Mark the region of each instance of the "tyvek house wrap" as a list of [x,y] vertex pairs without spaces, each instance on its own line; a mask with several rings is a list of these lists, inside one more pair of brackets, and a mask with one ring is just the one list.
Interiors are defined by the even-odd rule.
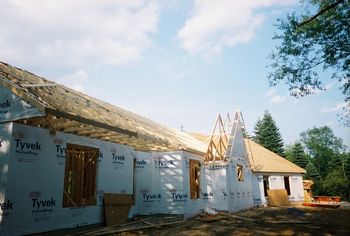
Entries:
[[0,85],[0,122],[4,122],[16,120],[20,119],[25,118],[40,116],[44,116],[45,114],[37,110],[36,108],[22,100],[22,99],[15,95],[9,90]]
[[[6,141],[1,148],[0,167],[8,172],[1,172],[1,182],[0,197],[1,203],[11,207],[1,207],[0,235],[15,235],[45,231],[103,222],[103,204],[102,197],[104,192],[132,194],[132,168],[133,162],[132,149],[124,145],[114,144],[103,141],[58,132],[53,136],[49,134],[48,130],[12,123],[1,124],[2,136],[8,132],[9,126],[13,125],[12,132],[5,137]],[[96,195],[97,205],[75,208],[62,208],[65,162],[65,148],[67,143],[71,143],[99,148],[100,152],[98,162]]]
[[[207,190],[208,200],[207,207],[219,210],[233,212],[252,207],[253,205],[252,174],[248,158],[247,151],[245,147],[241,125],[238,115],[234,121],[231,132],[231,137],[229,142],[232,146],[227,149],[226,157],[227,155],[229,161],[218,161],[211,163],[205,165],[205,179]],[[243,166],[243,181],[238,181],[237,172],[237,165]]]
[[[189,160],[194,160],[203,161],[201,156],[181,151],[177,151],[175,152],[153,153],[135,152],[135,164],[134,168],[135,186],[135,205],[130,212],[130,216],[139,214],[143,215],[160,213],[167,214],[194,214],[199,212],[204,206],[201,198],[190,200],[190,191]],[[201,175],[205,172],[202,168]],[[204,183],[199,184],[204,188]]]

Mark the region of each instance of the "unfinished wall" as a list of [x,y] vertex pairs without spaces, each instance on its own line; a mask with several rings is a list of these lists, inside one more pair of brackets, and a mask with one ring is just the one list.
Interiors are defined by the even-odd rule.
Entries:
[[207,164],[204,166],[205,174],[204,172],[205,178],[204,180],[205,184],[204,183],[205,188],[202,191],[203,200],[206,206],[207,207],[222,211],[228,211],[227,187],[227,183],[229,180],[227,176],[227,172],[230,167],[227,162],[218,162],[214,164]]
[[249,208],[253,206],[252,174],[247,152],[244,141],[241,118],[240,112],[236,112],[232,126],[230,126],[230,134],[226,150],[224,156],[226,160],[218,161],[214,159],[205,164],[205,175],[208,200],[208,207],[216,209],[216,210],[233,212]]
[[243,170],[244,180],[242,181],[238,181],[236,168],[238,163],[245,164],[239,161],[230,161],[229,163],[225,162],[205,165],[205,185],[206,191],[203,191],[203,200],[206,206],[220,211],[225,211],[234,212],[239,211],[243,209],[247,209],[253,206],[253,198],[251,178],[251,172],[249,168],[245,167]]
[[304,200],[304,196],[303,183],[302,176],[300,175],[294,174],[296,175],[291,175],[289,178],[291,191],[291,195],[289,196],[289,200],[292,202],[303,202]]
[[286,187],[284,181],[284,177],[288,177],[289,181],[290,191],[290,195],[288,196],[289,200],[291,203],[295,202],[303,202],[304,200],[303,186],[302,179],[302,175],[300,174],[284,174],[284,175],[276,173],[255,173],[257,174],[253,174],[257,177],[257,184],[259,187],[259,194],[255,193],[254,197],[260,195],[261,204],[267,206],[268,204],[268,197],[264,195],[264,191],[263,176],[268,176],[269,185],[269,189],[285,189]]
[[159,153],[155,152],[151,153],[139,152],[135,152],[135,167],[134,171],[135,181],[135,195],[136,203],[129,215],[130,216],[139,214],[143,215],[160,213],[167,214],[193,214],[203,208],[201,199],[190,200],[189,175],[189,160],[198,160],[202,161],[202,157],[194,154],[180,151],[176,151],[172,152]]
[[[132,149],[126,146],[106,142],[68,134],[58,133],[53,137],[47,130],[17,124],[13,124],[13,128],[8,151],[9,158],[6,177],[2,172],[2,179],[7,178],[6,188],[1,184],[0,193],[4,194],[3,199],[10,203],[5,217],[1,218],[0,229],[0,235],[15,235],[73,227],[101,222],[103,218],[102,197],[104,192],[132,194]],[[97,205],[74,208],[62,208],[65,162],[65,152],[66,142],[99,148],[100,150],[98,161],[96,197]]]
[[253,207],[252,174],[250,164],[248,157],[248,155],[244,141],[242,126],[243,125],[237,116],[233,123],[233,124],[230,142],[231,142],[231,150],[229,150],[230,164],[230,170],[227,174],[228,179],[227,184],[229,200],[228,204],[230,212],[234,212]]
[[134,195],[135,203],[129,214],[130,218],[134,215],[147,215],[157,213],[160,203],[162,197],[159,191],[159,171],[156,165],[153,157],[151,153],[135,151],[133,157],[134,155],[134,174],[133,172],[134,180]]
[[4,225],[3,222],[9,218],[12,217],[14,208],[13,203],[13,199],[6,196],[8,185],[8,174],[10,159],[9,153],[11,136],[12,132],[12,123],[4,123],[0,125],[0,207],[0,234],[4,233],[11,232],[11,228],[10,225]]

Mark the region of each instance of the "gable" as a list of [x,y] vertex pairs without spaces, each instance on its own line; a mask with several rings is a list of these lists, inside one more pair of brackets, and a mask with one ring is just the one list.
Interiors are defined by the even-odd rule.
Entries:
[[14,94],[8,89],[0,85],[0,122],[8,122],[26,118],[42,116],[46,115],[38,110],[38,109],[24,101],[21,98]]

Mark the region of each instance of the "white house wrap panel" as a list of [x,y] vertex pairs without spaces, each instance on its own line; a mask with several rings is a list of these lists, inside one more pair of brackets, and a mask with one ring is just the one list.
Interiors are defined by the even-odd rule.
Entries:
[[[132,168],[133,162],[131,149],[125,146],[63,133],[58,133],[53,136],[49,134],[48,130],[21,125],[14,123],[7,123],[1,126],[1,135],[6,141],[2,141],[0,163],[2,170],[8,170],[1,172],[1,181],[0,198],[2,204],[7,204],[1,209],[0,235],[14,235],[46,231],[56,229],[73,227],[101,222],[103,218],[103,201],[102,197],[104,192],[132,194]],[[98,160],[98,167],[96,197],[96,205],[77,208],[63,208],[62,205],[65,163],[65,151],[66,143],[79,144],[99,148],[100,152]],[[11,134],[9,134],[10,127],[13,126]]]

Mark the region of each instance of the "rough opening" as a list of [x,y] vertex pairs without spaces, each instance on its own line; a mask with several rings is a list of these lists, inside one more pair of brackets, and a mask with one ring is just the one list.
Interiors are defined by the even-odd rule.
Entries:
[[190,179],[190,195],[191,199],[198,199],[200,196],[200,162],[195,160],[191,160],[189,161]]
[[284,185],[288,195],[292,194],[291,193],[290,189],[289,176],[285,176],[284,179]]
[[264,190],[264,196],[267,197],[268,196],[267,191],[267,190],[271,189],[269,187],[269,176],[263,176],[263,180]]
[[238,164],[237,165],[237,177],[238,181],[244,181],[243,168],[243,166]]
[[67,149],[65,166],[64,189],[63,196],[63,200],[62,207],[75,207],[91,205],[96,205],[96,182],[97,164],[97,160],[99,153],[99,149],[80,145],[71,144],[67,144]]

